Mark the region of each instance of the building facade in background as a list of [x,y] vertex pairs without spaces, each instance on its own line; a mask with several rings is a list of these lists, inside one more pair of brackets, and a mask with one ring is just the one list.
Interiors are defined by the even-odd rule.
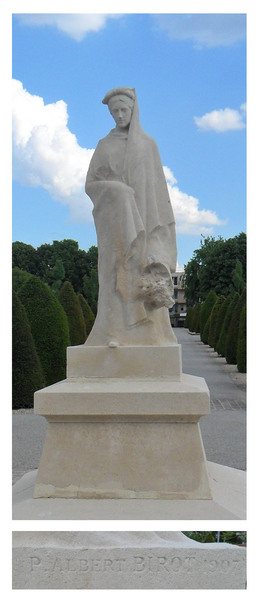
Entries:
[[184,295],[184,286],[182,282],[184,272],[182,269],[178,269],[172,276],[174,288],[174,303],[173,307],[169,310],[170,318],[172,327],[183,327],[186,318],[187,306]]

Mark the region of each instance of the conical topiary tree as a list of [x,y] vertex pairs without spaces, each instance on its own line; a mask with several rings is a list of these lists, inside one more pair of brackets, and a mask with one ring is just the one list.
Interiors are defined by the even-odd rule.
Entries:
[[209,344],[209,337],[210,325],[211,315],[210,315],[207,320],[207,321],[203,330],[203,333],[201,335],[201,341],[205,344]]
[[31,274],[27,272],[16,267],[12,269],[12,285],[13,291],[18,292],[19,288],[27,281]]
[[217,299],[217,295],[214,291],[210,291],[201,307],[200,324],[200,330],[201,336],[202,336],[204,328],[209,317],[211,313],[213,307]]
[[210,316],[210,323],[209,332],[208,343],[210,347],[214,348],[215,338],[216,329],[218,316],[221,307],[225,300],[225,297],[221,295],[222,296],[219,296],[215,303]]
[[79,345],[84,343],[86,339],[86,331],[85,322],[79,299],[73,288],[73,287],[69,281],[66,281],[59,292],[58,299],[63,307],[67,316],[69,327],[70,340],[71,346]]
[[237,365],[238,371],[242,373],[246,373],[247,369],[246,354],[246,343],[247,345],[246,338],[246,305],[245,303],[240,314],[239,329],[238,337],[237,354]]
[[192,332],[199,333],[200,331],[200,321],[201,305],[202,304],[198,303],[194,306],[191,320],[190,331]]
[[246,291],[245,288],[240,296],[236,306],[233,313],[227,335],[225,356],[228,364],[237,364],[237,356],[238,336],[240,316],[243,307],[246,301]]
[[188,307],[185,320],[184,327],[189,329],[190,327],[190,323],[192,315],[192,309],[193,311],[192,307]]
[[48,286],[35,276],[31,276],[19,290],[19,298],[25,307],[38,355],[40,359],[44,373],[47,385],[60,381],[66,377],[66,350],[70,343],[69,336],[69,328],[66,315],[61,305]]
[[201,307],[202,307],[201,303],[197,303],[196,318],[196,320],[194,326],[194,331],[199,334],[200,332],[200,327],[201,311]]
[[30,326],[25,309],[20,300],[17,294],[13,290],[12,326],[12,409],[27,408],[33,407],[33,397],[35,391],[45,386],[45,379],[39,357],[38,357]]
[[208,343],[209,342],[204,342],[203,336],[205,327],[214,305],[218,297],[214,291],[210,291],[206,298],[204,303],[202,305],[201,310],[200,325],[200,329],[201,339],[204,343]]
[[85,299],[82,294],[79,293],[78,296],[85,322],[86,332],[86,336],[88,336],[92,328],[95,321],[95,317],[89,305]]
[[231,296],[228,296],[224,301],[220,308],[218,313],[216,326],[215,335],[214,348],[216,352],[218,352],[217,347],[217,343],[219,339],[221,331],[224,321],[225,317],[228,307],[232,300]]
[[226,343],[227,335],[229,327],[235,307],[239,299],[239,295],[237,292],[234,297],[231,300],[226,312],[224,320],[218,341],[216,346],[216,350],[218,354],[224,357],[225,357],[226,353]]
[[194,315],[195,310],[195,306],[194,306],[190,309],[189,320],[189,331],[192,332],[193,332]]

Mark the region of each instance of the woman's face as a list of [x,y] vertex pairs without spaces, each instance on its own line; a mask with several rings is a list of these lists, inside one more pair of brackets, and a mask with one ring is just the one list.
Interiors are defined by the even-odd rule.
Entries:
[[132,115],[132,109],[128,106],[122,100],[118,100],[113,102],[112,102],[109,108],[110,112],[114,119],[118,127],[124,129],[128,127],[130,123]]

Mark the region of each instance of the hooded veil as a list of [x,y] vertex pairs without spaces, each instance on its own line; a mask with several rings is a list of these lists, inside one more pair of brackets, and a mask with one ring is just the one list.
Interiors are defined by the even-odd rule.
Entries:
[[171,274],[176,270],[176,247],[175,222],[158,149],[154,140],[142,130],[139,120],[139,112],[135,89],[131,88],[118,88],[108,92],[102,102],[107,105],[115,98],[120,100],[133,109],[128,132],[118,132],[116,128],[100,141],[90,163],[86,181],[86,192],[92,200],[94,206],[93,213],[97,233],[99,256],[98,270],[99,276],[99,289],[98,312],[94,326],[87,340],[86,345],[106,345],[112,342],[121,345],[153,345],[171,344],[176,341],[170,325],[168,309],[173,303],[172,295],[173,291]]

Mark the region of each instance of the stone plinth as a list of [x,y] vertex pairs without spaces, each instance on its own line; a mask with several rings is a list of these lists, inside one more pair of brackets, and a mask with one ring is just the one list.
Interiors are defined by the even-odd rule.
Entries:
[[180,380],[182,371],[181,346],[177,344],[169,346],[120,346],[116,347],[108,346],[88,346],[84,345],[71,347],[67,347],[67,378],[80,378],[84,377],[89,378],[151,378],[155,379],[163,377],[168,377],[175,381]]
[[31,471],[23,476],[13,487],[13,520],[86,520],[90,521],[99,520],[179,520],[246,520],[246,475],[244,471],[226,467],[207,461],[207,466],[212,499],[197,500],[185,499],[107,499],[33,498],[38,470]]
[[198,421],[201,416],[209,413],[209,393],[204,379],[181,374],[180,349],[179,345],[166,347],[128,347],[108,348],[83,346],[68,349],[68,362],[67,379],[35,393],[35,413],[45,416],[49,424],[33,497],[97,498],[196,499],[211,499],[204,451]]
[[246,579],[246,552],[244,548],[226,544],[201,544],[189,539],[181,533],[130,532],[13,532],[13,589],[245,589]]

